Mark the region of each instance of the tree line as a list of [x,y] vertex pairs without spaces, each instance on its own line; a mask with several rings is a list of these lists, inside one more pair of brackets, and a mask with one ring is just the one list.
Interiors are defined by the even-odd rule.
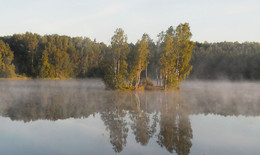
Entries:
[[[178,88],[178,83],[184,80],[191,70],[189,63],[191,56],[193,43],[190,41],[191,35],[189,24],[186,23],[178,25],[175,30],[171,25],[166,32],[161,32],[159,36],[160,41],[155,44],[149,36],[145,34],[135,44],[127,42],[127,36],[121,28],[116,29],[114,36],[111,39],[111,45],[108,46],[103,43],[98,43],[87,38],[62,36],[56,35],[48,35],[42,36],[28,32],[24,34],[16,34],[12,36],[1,37],[1,47],[0,45],[2,59],[1,68],[0,72],[1,77],[12,77],[16,74],[28,77],[37,78],[74,78],[97,77],[102,77],[107,87],[113,89],[137,89],[142,85],[152,84],[148,77],[148,71],[152,70],[156,70],[157,78],[157,83],[165,89],[174,88]],[[145,69],[145,78],[142,79],[144,72]],[[152,64],[154,67],[148,69]],[[10,60],[5,62],[5,59]]]
[[127,88],[136,89],[144,85],[149,86],[153,84],[149,79],[156,79],[153,83],[166,89],[174,88],[178,88],[179,82],[183,81],[189,75],[189,79],[214,79],[225,78],[233,80],[247,79],[250,80],[260,80],[260,44],[247,42],[243,43],[233,42],[208,43],[206,42],[202,43],[190,41],[191,35],[189,24],[181,24],[174,28],[172,26],[158,34],[157,40],[153,41],[148,34],[144,34],[135,44],[127,42],[127,36],[121,28],[117,29],[111,39],[111,44],[107,45],[88,38],[63,36],[57,35],[46,35],[42,36],[34,33],[16,34],[9,36],[0,37],[0,77],[7,78],[18,76],[36,78],[73,78],[102,77],[107,87],[114,89],[123,89]]
[[194,48],[192,58],[190,62],[193,68],[189,77],[193,79],[219,79],[240,80],[260,80],[260,43],[254,42],[246,42],[242,43],[234,42],[206,43],[200,43],[196,42]]
[[[67,36],[51,35],[40,36],[40,35],[27,32],[28,33],[22,34],[15,34],[12,36],[2,37],[0,40],[2,40],[0,48],[2,51],[6,51],[6,53],[10,53],[9,58],[15,66],[15,67],[8,69],[11,70],[15,70],[16,74],[34,78],[67,78],[71,77],[76,78],[81,78],[94,76],[98,76],[100,73],[99,69],[99,65],[104,55],[102,52],[104,52],[109,48],[103,43],[98,43],[87,38],[77,37],[72,38]],[[1,70],[0,69],[0,73],[5,73],[5,77],[11,77],[16,75],[12,74],[6,73]],[[4,55],[1,51],[0,55]]]

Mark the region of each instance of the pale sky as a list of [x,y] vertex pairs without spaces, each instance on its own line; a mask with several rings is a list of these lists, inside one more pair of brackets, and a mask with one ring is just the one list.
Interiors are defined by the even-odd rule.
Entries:
[[42,35],[47,34],[56,34],[74,36],[84,36],[92,39],[96,38],[97,42],[104,42],[109,44],[112,36],[116,28],[123,28],[128,37],[128,41],[134,43],[141,38],[143,33],[147,33],[155,40],[158,33],[166,29],[171,25],[175,27],[180,23],[189,22],[193,35],[192,40],[201,42],[240,41],[238,42],[251,41],[260,42],[260,0],[0,0],[0,36],[11,35],[15,33],[24,33],[28,31]]

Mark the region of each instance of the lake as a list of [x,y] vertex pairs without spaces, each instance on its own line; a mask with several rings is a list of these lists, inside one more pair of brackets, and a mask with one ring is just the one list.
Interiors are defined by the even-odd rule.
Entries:
[[217,155],[221,154],[230,155],[250,155],[260,154],[260,83],[256,82],[200,81],[187,81],[181,84],[181,90],[172,92],[156,91],[125,92],[105,90],[102,81],[97,79],[87,80],[63,80],[57,81],[53,80],[0,80],[0,154],[89,154],[93,155],[104,154],[108,155],[119,153],[128,155],[145,154],[173,154],[184,155],[188,154],[203,155]]

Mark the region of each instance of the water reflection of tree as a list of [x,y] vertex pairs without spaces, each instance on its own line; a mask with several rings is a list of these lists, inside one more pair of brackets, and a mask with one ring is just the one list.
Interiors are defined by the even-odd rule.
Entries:
[[78,91],[59,91],[54,91],[34,92],[30,92],[20,95],[23,97],[15,97],[12,99],[12,103],[5,111],[2,115],[10,117],[13,120],[22,120],[25,122],[33,121],[41,119],[54,120],[72,118],[70,117],[76,118],[80,118],[84,117],[86,118],[92,114],[96,111],[96,102],[91,101],[90,98],[94,98],[99,94],[93,93],[85,93]]
[[254,116],[260,116],[260,111],[259,96],[250,96],[246,97],[242,95],[232,94],[224,95],[222,93],[211,91],[199,90],[194,93],[187,93],[183,94],[179,93],[154,91],[134,92],[95,91],[91,91],[73,88],[65,89],[57,86],[40,88],[34,88],[34,85],[28,88],[17,88],[17,86],[4,86],[2,85],[0,89],[0,115],[11,118],[11,120],[21,120],[25,122],[33,121],[41,119],[54,121],[59,119],[76,118],[87,118],[91,115],[100,114],[101,118],[104,123],[109,134],[109,139],[116,153],[117,152],[122,152],[124,148],[127,144],[128,130],[131,129],[137,143],[143,145],[147,145],[152,137],[154,138],[160,146],[166,149],[170,152],[175,152],[180,155],[184,155],[190,153],[192,134],[191,124],[189,118],[189,114],[196,114],[201,113],[206,114],[210,113],[227,116],[233,115]]
[[193,136],[192,135],[192,131],[190,121],[188,116],[187,105],[185,105],[185,102],[181,101],[178,95],[173,96],[165,94],[164,93],[162,107],[160,111],[160,130],[158,136],[158,143],[161,147],[165,147],[168,151],[172,153],[174,151],[179,155],[184,155],[189,154],[191,146],[192,146],[191,140]]
[[191,145],[192,132],[187,110],[186,104],[182,101],[178,95],[173,95],[172,93],[158,92],[144,92],[140,93],[128,92],[115,92],[105,91],[101,93],[99,92],[86,92],[79,90],[68,90],[64,91],[60,90],[47,90],[39,92],[30,92],[22,95],[24,98],[16,97],[11,100],[12,102],[6,109],[4,115],[9,117],[13,120],[22,120],[25,122],[42,119],[53,120],[71,118],[86,118],[92,114],[99,113],[102,120],[109,134],[109,139],[115,152],[122,152],[127,143],[128,132],[130,127],[135,137],[136,142],[142,145],[148,145],[150,138],[156,138],[159,145],[166,148],[170,152],[176,152],[181,155],[189,153]]
[[142,106],[143,104],[147,105],[147,99],[145,95],[145,101],[141,103],[138,93],[134,93],[134,97],[135,99],[133,103],[132,104],[134,105],[132,110],[130,112],[130,119],[132,120],[131,127],[132,130],[134,135],[135,135],[136,142],[140,143],[142,145],[147,145],[149,141],[149,139],[153,136],[156,131],[157,116],[157,112],[154,113],[152,119],[152,123],[150,126],[150,116],[147,111],[147,106]]
[[126,112],[123,108],[124,100],[126,96],[123,94],[119,92],[113,94],[106,99],[108,99],[106,104],[102,105],[102,109],[104,109],[100,111],[101,119],[103,120],[107,130],[109,131],[110,136],[110,142],[113,146],[114,151],[117,152],[121,152],[123,149],[125,145],[126,147],[128,132],[127,123],[125,119],[126,113]]

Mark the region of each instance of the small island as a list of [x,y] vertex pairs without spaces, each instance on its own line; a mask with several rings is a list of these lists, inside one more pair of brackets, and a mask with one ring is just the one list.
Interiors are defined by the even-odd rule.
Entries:
[[[114,35],[111,40],[111,50],[108,52],[103,64],[104,70],[104,75],[103,80],[108,88],[115,89],[128,89],[132,90],[145,89],[151,90],[156,89],[163,89],[167,90],[172,89],[179,89],[179,82],[183,81],[190,72],[192,67],[189,64],[192,54],[193,42],[190,41],[191,35],[189,24],[185,23],[186,24],[180,24],[175,30],[171,25],[166,32],[161,32],[159,36],[160,40],[157,46],[157,53],[161,53],[155,59],[156,64],[154,69],[159,73],[157,76],[157,85],[159,82],[159,86],[154,86],[150,79],[147,75],[147,67],[149,63],[149,59],[150,47],[152,41],[147,34],[144,34],[140,41],[139,39],[133,48],[129,47],[127,41],[127,37],[122,29],[117,29]],[[144,71],[146,72],[143,80],[141,76]]]

